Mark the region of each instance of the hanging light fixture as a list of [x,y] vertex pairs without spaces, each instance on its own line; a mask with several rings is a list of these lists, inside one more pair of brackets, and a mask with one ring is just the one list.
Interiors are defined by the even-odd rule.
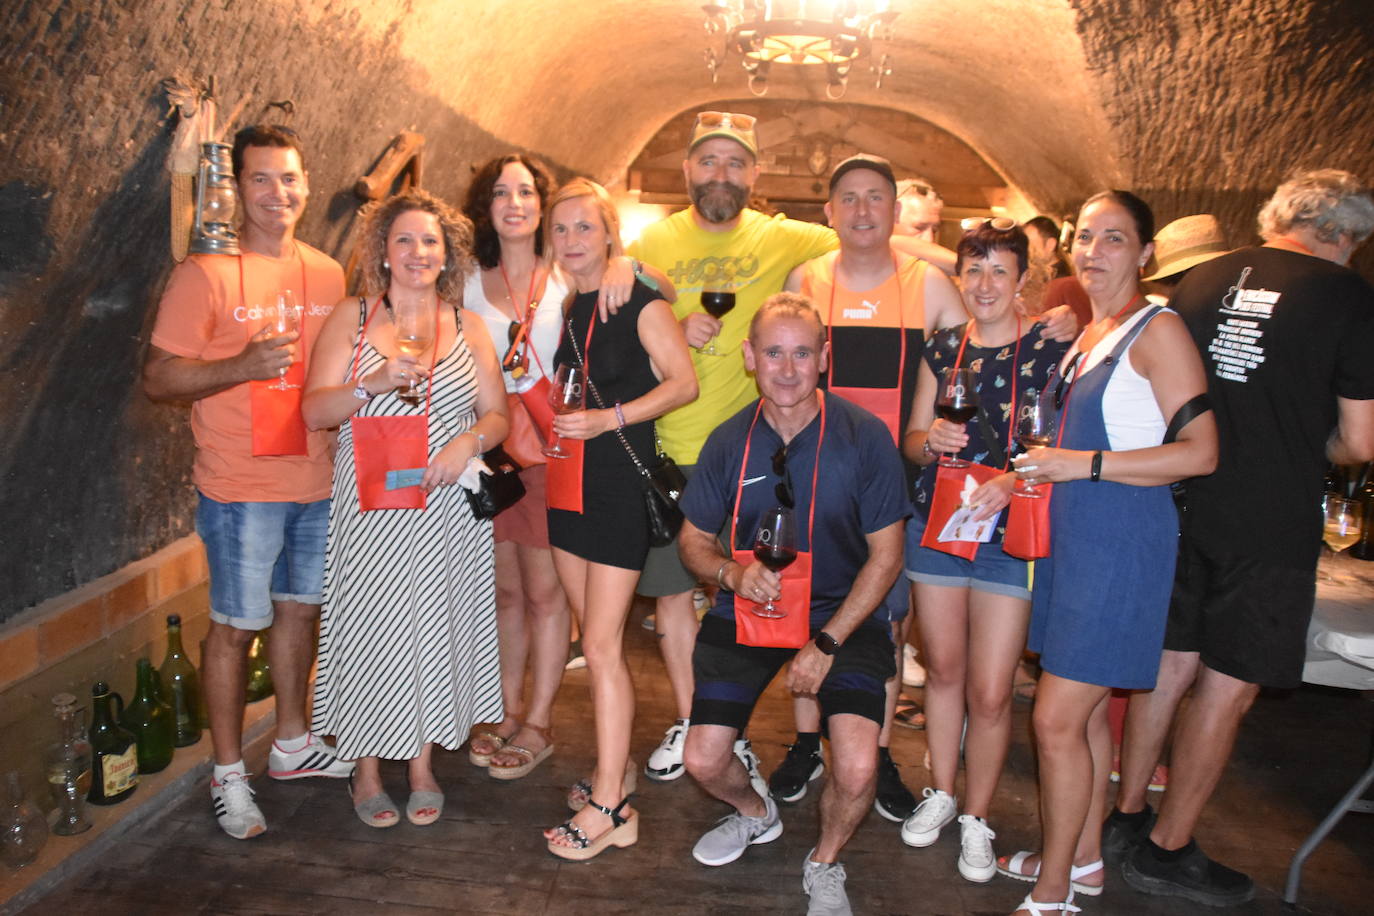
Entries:
[[[887,0],[875,0],[861,5],[872,7],[871,11],[860,12],[858,0],[727,0],[703,5],[708,45],[704,55],[714,84],[721,67],[732,54],[738,54],[751,92],[759,97],[767,93],[769,71],[773,64],[825,66],[827,79],[826,94],[830,99],[842,98],[854,63],[872,54],[874,42],[890,40],[891,24],[899,14],[890,10]],[[875,85],[880,88],[884,77],[891,74],[891,58],[884,53],[879,64],[871,68],[877,77]],[[710,45],[720,37],[720,54]]]
[[194,217],[189,251],[193,253],[238,255],[240,251],[233,221],[237,203],[237,197],[231,161],[231,147],[226,143],[206,142],[202,144],[196,184]]

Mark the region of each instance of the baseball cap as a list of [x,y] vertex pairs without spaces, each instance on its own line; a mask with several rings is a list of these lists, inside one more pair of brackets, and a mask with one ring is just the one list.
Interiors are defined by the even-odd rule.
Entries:
[[706,140],[719,137],[734,140],[746,148],[752,156],[757,157],[758,146],[754,128],[757,120],[754,116],[736,113],[712,111],[705,111],[698,114],[689,148],[689,153]]
[[845,174],[856,169],[867,169],[878,173],[891,184],[895,195],[897,184],[890,162],[885,158],[863,154],[857,154],[846,159],[837,165],[833,171],[829,180],[829,191],[833,194],[836,185]]

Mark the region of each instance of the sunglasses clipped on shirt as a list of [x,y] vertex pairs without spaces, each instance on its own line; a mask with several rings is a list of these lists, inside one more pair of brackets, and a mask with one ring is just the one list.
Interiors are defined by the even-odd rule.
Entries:
[[779,483],[775,485],[775,497],[782,506],[789,509],[795,508],[794,492],[790,475],[786,465],[787,446],[784,444],[773,454],[771,459],[773,475],[781,479]]

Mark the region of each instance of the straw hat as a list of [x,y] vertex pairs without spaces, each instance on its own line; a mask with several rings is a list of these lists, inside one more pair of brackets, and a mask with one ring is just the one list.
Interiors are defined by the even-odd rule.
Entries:
[[1146,282],[1168,278],[1230,251],[1218,220],[1210,213],[1182,217],[1167,224],[1156,235],[1154,256],[1155,272],[1143,278]]

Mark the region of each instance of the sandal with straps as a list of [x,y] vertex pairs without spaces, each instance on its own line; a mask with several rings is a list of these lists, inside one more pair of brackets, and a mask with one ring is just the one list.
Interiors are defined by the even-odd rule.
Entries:
[[1072,905],[1074,893],[1071,888],[1068,897],[1065,901],[1044,903],[1035,901],[1029,892],[1011,916],[1025,910],[1033,916],[1040,916],[1045,913],[1076,913],[1081,912],[1081,908]]
[[[544,749],[536,752],[508,740],[503,748],[493,754],[488,763],[488,773],[493,779],[512,780],[524,777],[554,752],[555,746],[551,728],[525,723],[520,727],[539,734],[545,741]],[[495,758],[502,754],[512,755],[520,760],[517,765],[503,765],[498,763]]]
[[[569,809],[575,812],[582,810],[586,805],[593,793],[593,778],[589,776],[578,780],[568,791],[566,801]],[[628,759],[622,783],[622,796],[629,796],[637,789],[638,768],[633,759]]]
[[[1002,875],[1030,883],[1038,881],[1040,870],[1039,862],[1032,871],[1026,871],[1023,866],[1029,857],[1038,853],[1023,849],[1008,858],[998,859],[997,870]],[[1082,883],[1080,879],[1100,871],[1105,867],[1102,859],[1080,866],[1072,866],[1070,872],[1071,890],[1085,896],[1098,896],[1102,894],[1104,885],[1093,885]]]
[[555,837],[566,836],[572,840],[573,845],[562,845],[549,840],[547,844],[549,852],[561,858],[574,861],[584,861],[593,858],[610,846],[623,848],[636,844],[638,837],[638,812],[631,812],[627,818],[620,813],[630,801],[627,795],[614,809],[604,806],[592,799],[588,799],[588,805],[605,814],[612,820],[612,826],[594,839],[589,838],[581,828],[569,820],[555,828]]
[[[490,757],[505,747],[509,739],[499,734],[497,730],[501,724],[483,723],[473,726],[469,739],[469,760],[473,765],[484,768],[489,766]],[[477,742],[483,742],[480,748]]]

